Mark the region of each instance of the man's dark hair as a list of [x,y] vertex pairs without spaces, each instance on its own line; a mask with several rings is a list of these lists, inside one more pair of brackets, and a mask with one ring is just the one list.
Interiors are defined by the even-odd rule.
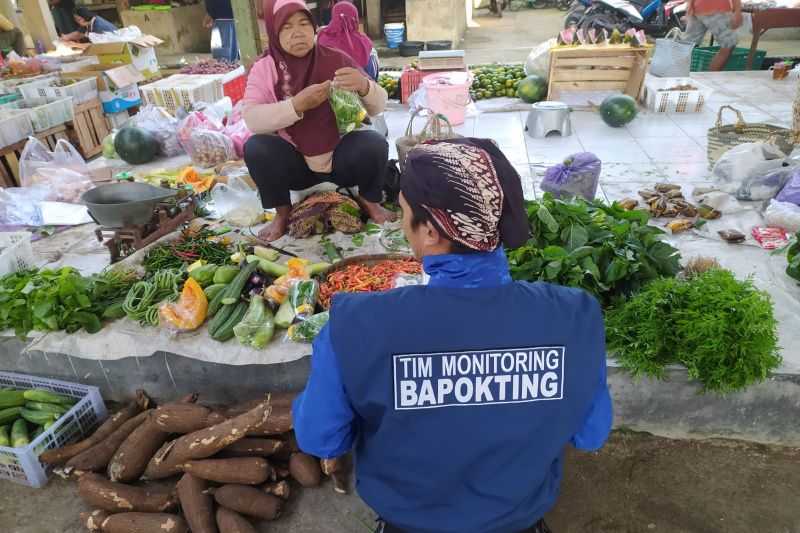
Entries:
[[421,225],[430,222],[438,230],[441,236],[449,241],[450,245],[450,252],[454,254],[463,254],[476,253],[477,251],[462,244],[449,239],[445,233],[441,229],[438,224],[426,209],[420,205],[412,203],[406,197],[406,202],[408,203],[412,213],[411,226],[414,230]]
[[73,11],[73,15],[77,15],[87,21],[90,21],[95,15],[85,7],[76,7]]

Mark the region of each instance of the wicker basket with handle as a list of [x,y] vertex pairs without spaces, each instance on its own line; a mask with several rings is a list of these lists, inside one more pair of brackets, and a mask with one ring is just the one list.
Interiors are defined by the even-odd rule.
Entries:
[[[715,126],[708,130],[708,140],[707,155],[710,169],[725,152],[738,145],[751,142],[767,142],[775,145],[787,155],[792,152],[795,142],[795,136],[793,130],[765,123],[746,123],[740,111],[729,105],[720,107]],[[722,113],[726,108],[737,114],[737,120],[735,124],[722,125]]]
[[[435,113],[424,108],[418,108],[411,116],[404,135],[395,140],[401,172],[404,168],[405,160],[409,152],[419,144],[429,140],[440,140],[456,138],[461,136],[455,133],[449,121],[444,115]],[[413,133],[413,125],[415,118],[423,111],[427,111],[430,115],[425,125],[418,135]]]

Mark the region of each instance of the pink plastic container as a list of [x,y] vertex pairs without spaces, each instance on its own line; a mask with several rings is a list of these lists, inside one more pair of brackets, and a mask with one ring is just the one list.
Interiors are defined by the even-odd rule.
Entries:
[[466,110],[470,102],[469,89],[472,83],[472,75],[467,72],[445,72],[447,73],[433,74],[423,78],[422,83],[426,91],[427,107],[437,113],[444,115],[450,122],[454,126],[463,124],[465,120]]

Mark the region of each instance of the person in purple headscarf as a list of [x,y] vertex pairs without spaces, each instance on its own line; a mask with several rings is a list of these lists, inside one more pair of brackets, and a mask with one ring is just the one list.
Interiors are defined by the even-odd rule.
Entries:
[[330,23],[319,31],[317,40],[318,44],[339,50],[351,57],[373,79],[377,79],[378,73],[378,61],[371,39],[359,30],[359,15],[356,6],[347,0],[341,0],[334,5]]

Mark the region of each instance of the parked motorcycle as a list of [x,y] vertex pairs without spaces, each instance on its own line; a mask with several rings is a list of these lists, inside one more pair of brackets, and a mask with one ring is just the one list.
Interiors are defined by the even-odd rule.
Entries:
[[585,13],[576,26],[587,31],[592,28],[599,32],[604,29],[610,34],[616,29],[622,34],[630,28],[641,29],[648,35],[655,37],[662,37],[672,29],[676,27],[685,32],[685,18],[687,7],[685,0],[672,0],[666,4],[661,0],[594,0],[590,7],[586,8]]
[[592,4],[592,0],[573,0],[565,17],[564,22],[564,29],[572,27],[578,27],[583,19],[587,10]]

